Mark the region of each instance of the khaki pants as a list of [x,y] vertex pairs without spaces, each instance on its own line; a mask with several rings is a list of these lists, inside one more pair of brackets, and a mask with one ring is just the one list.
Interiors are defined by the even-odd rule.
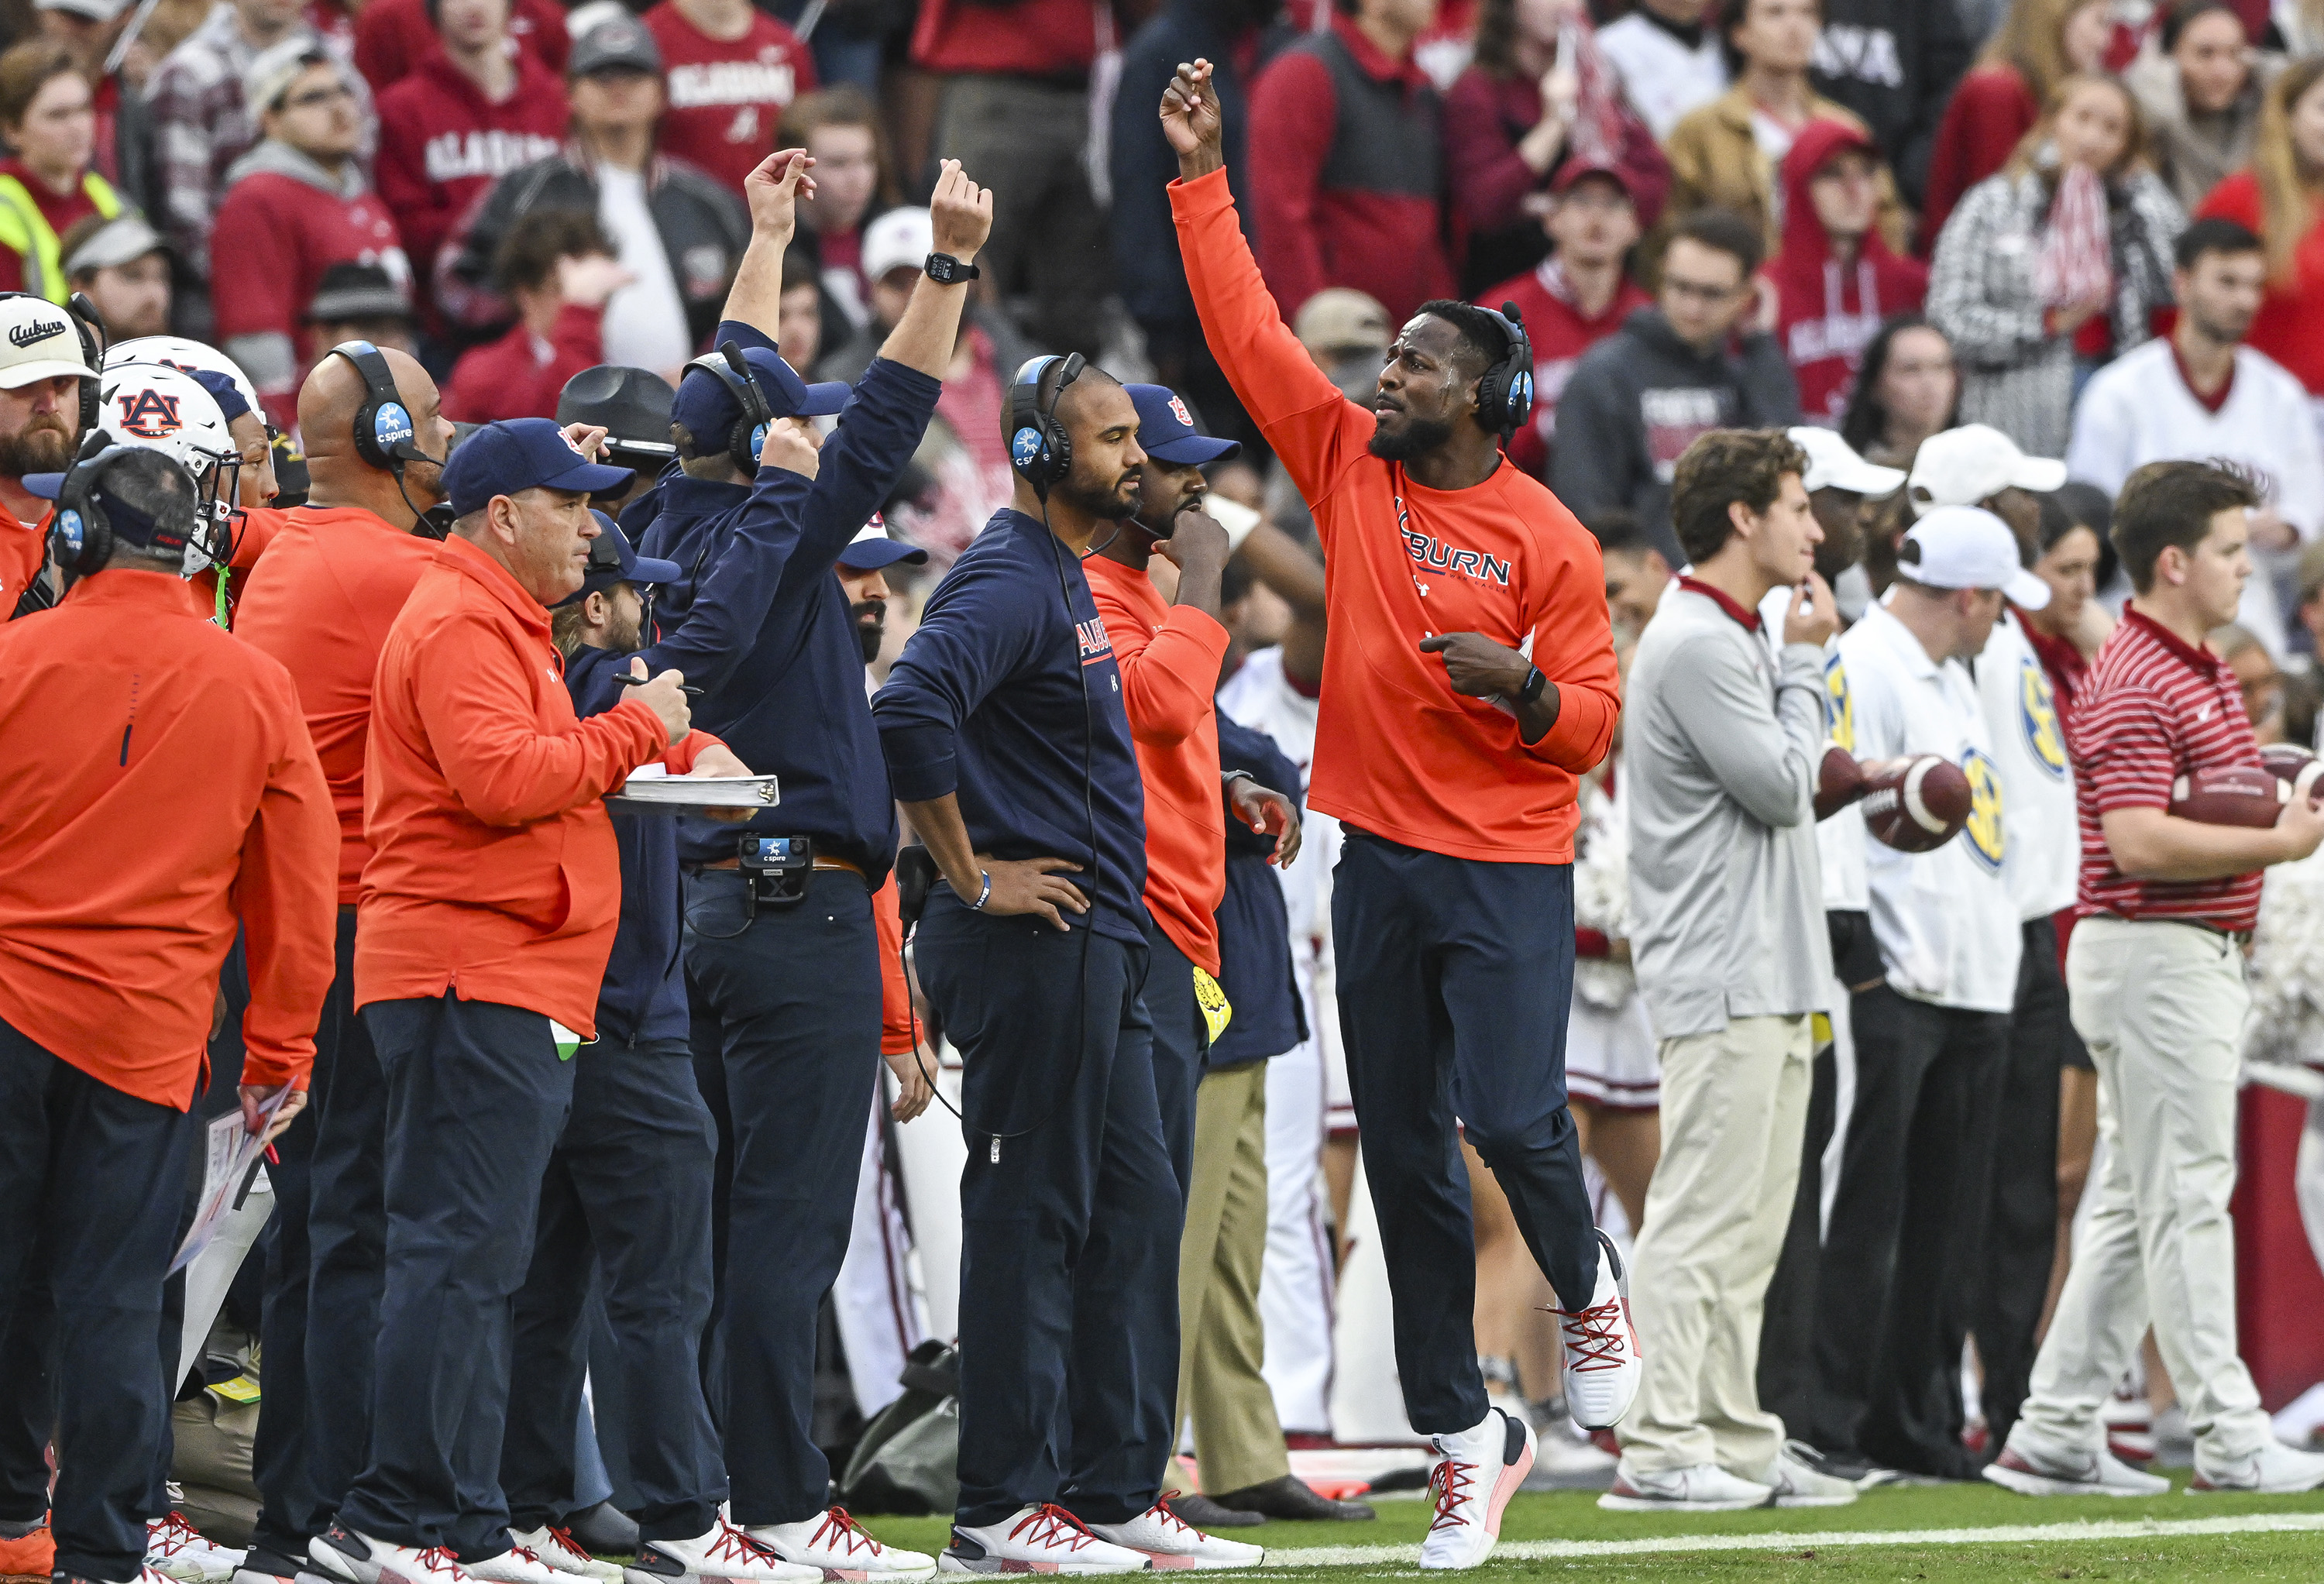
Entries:
[[1269,1215],[1266,1168],[1266,1062],[1204,1075],[1198,1088],[1193,1170],[1179,1270],[1181,1351],[1176,1423],[1192,1420],[1202,1489],[1213,1495],[1240,1490],[1288,1474],[1285,1443],[1269,1388],[1263,1378],[1264,1335],[1258,1306],[1258,1291]]
[[2152,1319],[2157,1345],[2202,1454],[2212,1463],[2250,1457],[2272,1438],[2271,1425],[2237,1351],[2234,1230],[2227,1206],[2236,1181],[2237,1042],[2249,1001],[2240,950],[2225,936],[2192,926],[2091,916],[2075,926],[2066,965],[2074,1023],[2089,1048],[2098,1077],[2102,1170],[2088,1189],[2084,1224],[2020,1421],[2043,1440],[2078,1449],[2103,1444],[2098,1414]]
[[1740,1018],[1718,1033],[1670,1038],[1659,1046],[1663,1144],[1631,1263],[1630,1293],[1644,1375],[1636,1404],[1618,1430],[1627,1470],[1649,1475],[1713,1462],[1742,1478],[1760,1479],[1779,1451],[1784,1434],[1781,1419],[1759,1407],[1756,1381],[1763,1300],[1783,1245],[1797,1183],[1812,1057],[1812,1018],[1801,1015]]

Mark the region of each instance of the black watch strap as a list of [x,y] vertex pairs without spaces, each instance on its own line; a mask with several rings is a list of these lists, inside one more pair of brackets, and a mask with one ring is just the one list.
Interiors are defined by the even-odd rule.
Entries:
[[1548,679],[1536,667],[1529,669],[1528,675],[1518,694],[1521,702],[1529,705],[1536,703],[1546,689]]
[[954,284],[978,279],[982,276],[979,268],[944,253],[930,253],[924,262],[924,271],[929,278],[940,284]]

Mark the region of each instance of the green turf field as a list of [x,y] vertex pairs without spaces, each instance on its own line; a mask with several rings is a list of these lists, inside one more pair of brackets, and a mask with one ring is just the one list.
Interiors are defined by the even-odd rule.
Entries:
[[[1896,1487],[1870,1493],[1851,1506],[1671,1516],[1600,1512],[1591,1493],[1520,1494],[1504,1517],[1502,1549],[1484,1571],[1509,1579],[1618,1580],[1623,1584],[1662,1584],[1665,1580],[1813,1580],[1816,1584],[2072,1579],[2122,1581],[2324,1580],[2324,1494],[2289,1497],[2171,1496],[2142,1500],[2024,1498],[1987,1485]],[[1349,1577],[1419,1577],[1413,1552],[1433,1509],[1421,1499],[1384,1499],[1377,1522],[1321,1524],[1271,1524],[1233,1534],[1269,1547],[1268,1566]],[[947,1533],[942,1519],[867,1519],[881,1539],[918,1550],[941,1550]],[[2261,1528],[2269,1522],[2301,1527],[2287,1532]]]

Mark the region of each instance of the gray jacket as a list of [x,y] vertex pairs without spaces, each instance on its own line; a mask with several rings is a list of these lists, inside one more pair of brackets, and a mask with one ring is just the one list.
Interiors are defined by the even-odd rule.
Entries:
[[1775,659],[1759,632],[1734,619],[1707,594],[1677,586],[1668,592],[1638,642],[1626,689],[1624,780],[1630,838],[1631,942],[1638,985],[1657,1039],[1718,1032],[1732,1018],[1828,1011],[1831,970],[1812,806],[1813,778],[1825,733],[1821,651],[1808,645],[1787,646]]

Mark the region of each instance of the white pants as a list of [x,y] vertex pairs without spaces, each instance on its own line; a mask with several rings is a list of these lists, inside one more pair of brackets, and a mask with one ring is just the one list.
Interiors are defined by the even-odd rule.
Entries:
[[2038,1437],[2075,1449],[2101,1444],[2100,1408],[2130,1363],[2151,1317],[2159,1349],[2206,1461],[2247,1459],[2271,1440],[2271,1425],[2237,1351],[2235,1245],[2228,1205],[2235,1183],[2238,1038],[2249,1001],[2240,950],[2227,937],[2190,925],[2128,922],[2099,915],[2079,923],[2066,962],[2073,1021],[2090,1051],[2098,1078],[2099,1162],[2084,1202],[2086,1219],[2051,1328],[2039,1352],[2021,1423]]
[[1258,1301],[1265,1341],[1262,1369],[1284,1431],[1329,1434],[1328,1393],[1332,1377],[1334,1264],[1320,1159],[1325,1136],[1324,1076],[1319,1043],[1313,1039],[1268,1063],[1266,1077],[1266,1156],[1268,1219]]
[[1644,1374],[1636,1405],[1618,1430],[1626,1469],[1651,1475],[1713,1462],[1746,1478],[1762,1478],[1782,1447],[1784,1423],[1759,1406],[1757,1382],[1763,1303],[1784,1242],[1797,1184],[1813,1055],[1812,1018],[1801,1015],[1735,1018],[1721,1032],[1666,1039],[1660,1045],[1662,1152],[1649,1187],[1643,1229],[1635,1246],[1630,1291]]
[[923,1303],[912,1287],[908,1266],[911,1240],[887,1160],[881,1119],[890,1102],[891,1079],[883,1072],[874,1094],[861,1165],[849,1247],[832,1291],[836,1322],[859,1411],[868,1421],[902,1392],[899,1377],[909,1352],[927,1335]]

